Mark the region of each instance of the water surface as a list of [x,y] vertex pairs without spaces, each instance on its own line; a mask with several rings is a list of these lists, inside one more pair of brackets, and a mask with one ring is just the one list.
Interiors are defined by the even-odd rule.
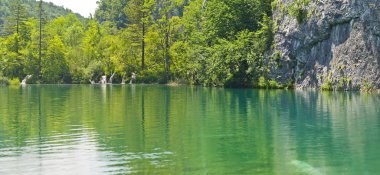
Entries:
[[23,87],[0,87],[0,174],[280,174],[378,174],[380,170],[380,96],[375,94],[366,94],[342,92],[292,91],[281,90],[277,91],[242,89],[226,89],[195,87],[173,87],[153,85],[97,86],[83,85],[44,85],[38,86],[31,85]]

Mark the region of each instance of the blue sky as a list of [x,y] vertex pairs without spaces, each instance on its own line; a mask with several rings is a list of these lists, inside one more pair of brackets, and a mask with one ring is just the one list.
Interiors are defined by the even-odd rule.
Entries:
[[46,2],[51,2],[59,6],[63,6],[66,8],[70,9],[74,12],[78,13],[85,17],[89,17],[90,13],[93,15],[97,6],[96,2],[99,0],[42,0]]

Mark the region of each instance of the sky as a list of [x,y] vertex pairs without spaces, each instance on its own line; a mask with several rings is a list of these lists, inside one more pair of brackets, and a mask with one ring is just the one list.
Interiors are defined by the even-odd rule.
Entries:
[[96,2],[99,0],[42,0],[46,2],[51,2],[59,6],[64,6],[64,7],[72,10],[73,12],[78,13],[85,17],[89,17],[91,12],[93,15],[97,6]]

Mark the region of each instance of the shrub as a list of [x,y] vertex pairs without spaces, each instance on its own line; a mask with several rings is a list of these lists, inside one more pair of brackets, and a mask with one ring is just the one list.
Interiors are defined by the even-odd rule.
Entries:
[[18,78],[14,78],[14,79],[9,80],[9,84],[12,85],[20,85],[20,82]]
[[276,81],[274,80],[270,80],[269,83],[269,88],[272,89],[281,89],[284,87]]
[[302,23],[303,22],[307,19],[308,15],[308,13],[306,9],[306,6],[308,6],[310,2],[309,0],[295,0],[289,5],[288,9],[288,13],[292,16],[296,18],[298,23]]
[[267,88],[267,83],[264,77],[262,75],[259,79],[258,83],[258,87],[261,88]]
[[332,91],[333,89],[333,84],[330,80],[326,80],[328,81],[324,81],[326,82],[322,84],[321,89],[321,90],[326,91]]
[[0,85],[9,85],[9,81],[8,78],[0,76]]
[[290,79],[292,80],[288,80],[284,85],[284,88],[287,89],[294,89],[294,80]]
[[158,83],[160,84],[167,83],[167,81],[165,79],[166,76],[164,72],[160,71],[158,71],[150,69],[145,69],[137,74],[136,78],[136,82],[141,83]]
[[366,81],[365,81],[362,86],[361,85],[360,91],[365,92],[375,92],[377,89],[373,84],[369,83]]

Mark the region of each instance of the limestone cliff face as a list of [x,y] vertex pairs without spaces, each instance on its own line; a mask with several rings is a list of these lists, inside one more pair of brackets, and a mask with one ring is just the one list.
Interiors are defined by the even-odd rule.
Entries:
[[358,89],[366,85],[371,85],[380,89],[380,0],[312,0],[301,8],[306,15],[303,21],[298,20],[287,12],[289,5],[297,0],[277,0],[277,6],[273,16],[277,24],[275,36],[275,45],[274,54],[278,54],[279,59],[271,74],[272,78],[284,83],[290,79],[294,81],[297,88],[319,88],[323,85],[328,85],[335,88],[348,89]]

